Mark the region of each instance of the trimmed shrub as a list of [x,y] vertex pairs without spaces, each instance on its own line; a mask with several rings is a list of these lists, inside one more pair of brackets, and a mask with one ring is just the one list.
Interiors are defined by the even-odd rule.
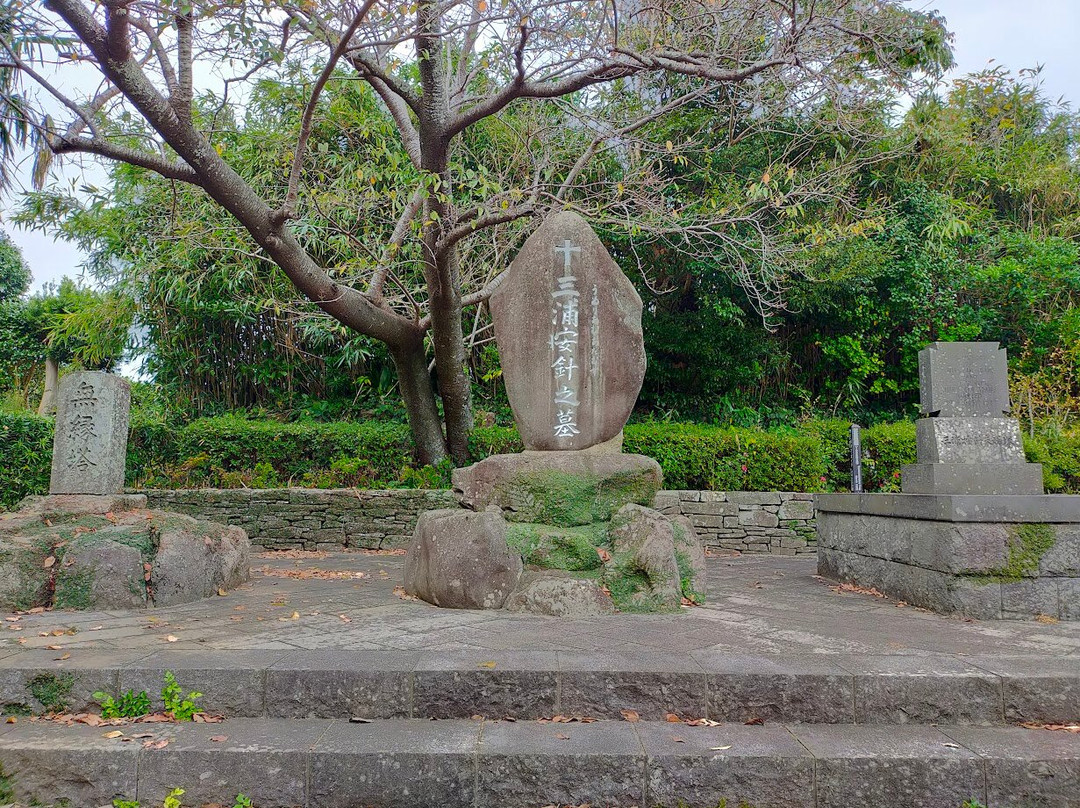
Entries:
[[17,415],[0,413],[0,506],[10,508],[27,495],[45,493],[48,489],[51,466],[52,446],[54,427],[53,420],[32,415]]
[[907,421],[874,425],[861,432],[862,443],[864,490],[876,492],[896,492],[900,490],[900,472],[902,465],[916,463],[915,423]]

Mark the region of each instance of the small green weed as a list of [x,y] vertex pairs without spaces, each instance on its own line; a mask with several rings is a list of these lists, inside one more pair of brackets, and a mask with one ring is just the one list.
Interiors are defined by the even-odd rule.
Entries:
[[196,700],[202,697],[202,693],[195,691],[190,692],[185,696],[172,671],[165,671],[165,684],[162,690],[161,695],[166,713],[171,714],[176,721],[183,722],[192,721],[195,713],[199,712],[199,707],[195,704]]
[[[183,808],[180,798],[185,792],[183,788],[175,788],[166,797],[161,808]],[[238,794],[235,798],[232,808],[255,808],[254,803],[243,794]],[[113,800],[113,808],[141,808],[141,804],[138,801],[121,799],[118,798]]]
[[27,686],[34,698],[41,703],[47,712],[58,713],[66,709],[74,682],[74,676],[70,673],[55,674],[51,673],[42,673],[35,676],[28,681]]
[[149,714],[151,710],[151,702],[146,690],[136,693],[131,689],[116,699],[101,691],[95,692],[92,697],[100,704],[102,711],[102,717],[106,719],[123,718],[137,718]]

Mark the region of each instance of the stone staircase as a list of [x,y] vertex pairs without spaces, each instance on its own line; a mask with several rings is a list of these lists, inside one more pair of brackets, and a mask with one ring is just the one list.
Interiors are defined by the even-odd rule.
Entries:
[[224,803],[241,791],[259,808],[393,806],[688,805],[815,806],[958,807],[967,799],[989,806],[1080,806],[1080,734],[1017,726],[1076,722],[1080,715],[1080,658],[1060,658],[826,654],[767,656],[700,651],[683,654],[506,651],[110,651],[76,648],[65,660],[55,651],[27,651],[0,659],[0,699],[10,711],[42,710],[41,698],[60,699],[76,713],[91,705],[93,691],[159,690],[165,670],[173,670],[183,687],[202,691],[201,706],[226,718],[211,724],[138,724],[113,728],[28,720],[0,725],[0,759],[8,784],[20,800],[92,808],[122,797],[156,807],[172,788],[185,788],[184,806]]

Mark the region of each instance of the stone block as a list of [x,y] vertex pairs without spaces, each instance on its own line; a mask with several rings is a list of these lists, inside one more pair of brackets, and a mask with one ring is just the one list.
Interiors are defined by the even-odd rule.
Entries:
[[520,723],[491,723],[485,725],[477,760],[477,804],[493,806],[530,805],[578,805],[584,802],[596,805],[644,805],[644,780],[645,756],[633,726],[626,722],[600,722],[588,724],[566,724],[540,725]]
[[1005,723],[1018,724],[1025,722],[1068,724],[1075,721],[1080,714],[1080,666],[1075,658],[1062,657],[998,656],[976,656],[965,658],[970,663],[1001,678]]
[[620,719],[622,709],[635,709],[644,720],[662,720],[668,712],[687,718],[697,718],[705,715],[707,686],[704,670],[690,658],[676,658],[658,653],[644,653],[632,654],[602,653],[560,653],[561,683],[560,709],[563,714]]
[[440,719],[479,715],[494,719],[509,717],[521,719],[536,719],[557,714],[558,662],[555,652],[498,652],[486,651],[471,655],[430,652],[422,655],[415,667],[413,689],[413,715],[418,718]]
[[758,717],[766,722],[854,723],[852,674],[828,659],[803,655],[779,657],[752,656],[710,651],[702,651],[691,654],[706,672],[708,687],[708,718],[727,723],[742,723]]
[[958,494],[981,495],[1038,495],[1044,492],[1041,464],[1027,463],[950,463],[920,464],[903,466],[901,473],[901,483],[904,494],[922,494],[943,495]]
[[920,408],[924,414],[946,417],[983,417],[998,418],[1010,409],[1006,353],[996,342],[936,342],[919,352]]
[[345,719],[353,717],[383,719],[409,717],[412,713],[411,676],[419,656],[416,652],[383,651],[307,650],[287,654],[266,668],[266,713],[267,717],[297,719],[302,718]]
[[813,795],[814,759],[783,727],[731,726],[721,728],[701,727],[672,727],[660,724],[638,724],[636,728],[648,759],[646,766],[647,796],[644,805],[675,808],[689,804],[713,806],[720,805],[752,805],[756,808],[787,808],[792,805],[792,795],[802,795],[809,800]]
[[310,757],[310,784],[307,804],[313,808],[355,808],[359,806],[392,806],[396,808],[418,808],[471,806],[475,803],[476,757],[482,723],[469,721],[405,721],[362,724],[337,722],[314,744]]
[[853,806],[904,806],[908,808],[938,808],[957,806],[970,799],[985,800],[983,762],[976,754],[954,742],[950,737],[931,727],[884,727],[809,725],[793,725],[789,730],[816,758],[816,805],[820,808],[842,808]]
[[803,500],[786,500],[780,507],[778,513],[779,520],[810,520],[814,518],[815,510],[812,502]]
[[981,756],[985,762],[987,796],[986,804],[993,806],[1070,806],[1076,804],[1080,789],[1080,750],[1075,735],[1059,732],[1042,732],[1013,727],[977,730],[961,727],[949,727],[942,730],[952,739]]
[[982,669],[952,657],[936,655],[892,656],[841,656],[835,662],[854,676],[855,721],[859,724],[963,724],[986,725],[1000,724],[1003,720],[1000,679]]
[[1025,458],[1018,420],[1007,418],[940,417],[920,419],[916,424],[916,447],[919,464],[988,463],[992,464],[1011,463],[1025,463]]
[[130,408],[130,384],[119,376],[101,372],[80,371],[67,374],[59,381],[57,393],[57,413],[49,493],[58,494],[115,494],[123,489]]
[[1002,618],[1018,618],[1025,619],[1038,615],[1042,615],[1057,618],[1060,613],[1058,580],[1054,578],[1044,579],[1025,579],[1017,581],[1003,581],[999,583]]
[[160,804],[171,790],[179,786],[184,788],[184,804],[202,805],[232,798],[242,792],[257,805],[305,805],[307,756],[295,753],[297,749],[307,749],[315,744],[324,728],[316,725],[296,723],[288,725],[257,719],[234,719],[225,724],[153,725],[155,735],[170,742],[162,749],[145,748],[139,758],[138,798],[146,804]]
[[737,505],[733,503],[720,501],[705,501],[701,502],[689,502],[681,503],[680,510],[682,514],[690,516],[697,515],[720,516],[733,516],[738,515],[739,509]]
[[780,493],[776,492],[728,492],[727,496],[727,500],[740,506],[755,505],[781,505]]
[[49,725],[38,726],[23,724],[11,731],[0,734],[0,765],[7,781],[13,788],[15,798],[28,804],[86,806],[111,805],[114,799],[134,799],[138,789],[136,767],[141,749],[138,744],[123,744],[121,739],[102,740],[102,729],[78,725],[67,727],[62,745],[56,743],[55,733]]
[[776,515],[763,510],[740,510],[738,517],[739,524],[745,526],[754,526],[766,528],[774,528],[778,526],[779,522]]

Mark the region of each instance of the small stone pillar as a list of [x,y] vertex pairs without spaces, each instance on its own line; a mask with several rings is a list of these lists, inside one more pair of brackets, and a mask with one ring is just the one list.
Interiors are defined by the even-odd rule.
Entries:
[[60,379],[57,399],[58,403],[50,484],[50,495],[112,495],[123,489],[130,413],[130,383],[119,376],[102,372],[73,372]]

